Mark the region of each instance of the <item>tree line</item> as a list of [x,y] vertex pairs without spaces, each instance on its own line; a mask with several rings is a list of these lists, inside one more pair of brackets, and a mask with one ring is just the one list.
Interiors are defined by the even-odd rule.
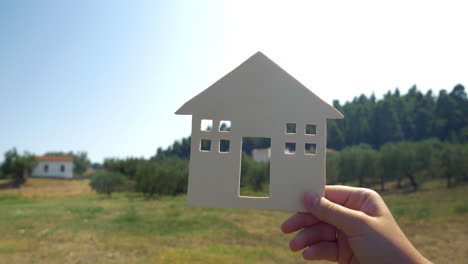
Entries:
[[[399,89],[387,92],[381,100],[377,100],[374,94],[369,97],[363,94],[342,105],[336,99],[333,103],[334,107],[342,112],[345,118],[338,120],[327,120],[327,146],[332,149],[339,150],[353,145],[366,144],[378,149],[388,142],[409,141],[418,141],[431,138],[436,138],[442,141],[448,141],[454,143],[468,143],[468,101],[464,86],[458,83],[450,93],[442,89],[436,97],[431,90],[424,94],[414,86],[404,95],[400,94]],[[166,149],[158,148],[155,156],[162,157],[177,157],[183,159],[188,159],[190,155],[190,144],[191,138],[187,137],[175,142]],[[252,149],[265,147],[268,143],[265,139],[257,138],[243,143],[243,152],[250,154]]]
[[366,143],[377,149],[388,142],[409,141],[418,141],[430,138],[438,138],[439,140],[457,143],[468,143],[468,101],[464,86],[458,83],[450,93],[442,89],[436,97],[431,90],[424,94],[414,85],[405,95],[401,95],[398,89],[387,92],[381,100],[376,100],[375,94],[368,97],[362,95],[342,105],[336,99],[332,104],[344,114],[345,118],[341,120],[328,120],[328,147],[339,150],[348,146]]
[[418,190],[422,184],[428,181],[436,179],[443,180],[448,189],[462,183],[468,182],[468,144],[457,144],[441,141],[435,138],[415,142],[404,141],[398,142],[390,142],[385,144],[378,150],[373,149],[369,144],[361,144],[345,148],[338,152],[331,152],[327,153],[327,184],[349,184],[362,187],[371,187],[381,191],[385,191],[385,184],[391,182],[395,184],[395,188],[402,188],[403,182],[405,182],[414,190]]

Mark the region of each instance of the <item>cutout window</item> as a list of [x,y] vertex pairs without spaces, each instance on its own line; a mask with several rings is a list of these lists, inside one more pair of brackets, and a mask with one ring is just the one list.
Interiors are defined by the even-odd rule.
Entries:
[[305,134],[308,135],[316,135],[316,125],[314,124],[306,124]]
[[211,149],[211,140],[209,139],[201,139],[200,146],[200,151],[205,152],[209,152]]
[[201,122],[201,128],[200,126],[201,131],[212,131],[213,122],[212,120],[202,119]]
[[292,134],[296,133],[296,123],[287,123],[286,126],[286,133],[288,134]]
[[63,172],[65,172],[65,166],[63,165],[60,166],[60,171]]
[[231,121],[225,120],[221,120],[219,126],[219,131],[222,132],[230,132],[231,128]]
[[221,139],[220,141],[219,148],[219,152],[222,153],[229,153],[230,149],[230,141],[225,139]]
[[306,143],[305,146],[305,154],[308,155],[315,155],[316,153],[316,144],[310,143]]
[[49,167],[46,163],[46,165],[44,165],[44,172],[47,173],[49,169]]
[[286,143],[285,144],[285,154],[295,154],[296,150],[296,143],[288,142]]

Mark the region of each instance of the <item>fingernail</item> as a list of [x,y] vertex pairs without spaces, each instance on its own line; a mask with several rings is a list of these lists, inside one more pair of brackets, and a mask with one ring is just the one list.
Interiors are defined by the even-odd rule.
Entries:
[[307,206],[311,207],[311,208],[315,206],[319,201],[320,200],[320,196],[316,194],[308,192],[306,192],[304,196],[304,200]]

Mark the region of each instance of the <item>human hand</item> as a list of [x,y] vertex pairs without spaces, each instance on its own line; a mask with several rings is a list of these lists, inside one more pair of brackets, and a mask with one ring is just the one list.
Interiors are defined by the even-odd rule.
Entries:
[[281,227],[283,233],[290,233],[301,230],[290,242],[291,251],[298,251],[307,248],[302,254],[305,259],[312,260],[323,259],[340,263],[430,263],[413,246],[401,230],[380,195],[369,189],[340,186],[326,186],[324,198],[308,193],[304,194],[304,203],[308,213],[297,213],[284,222]]

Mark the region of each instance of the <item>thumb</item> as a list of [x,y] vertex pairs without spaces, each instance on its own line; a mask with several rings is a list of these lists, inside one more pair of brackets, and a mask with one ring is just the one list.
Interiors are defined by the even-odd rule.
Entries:
[[358,211],[350,209],[338,204],[334,203],[323,197],[307,192],[304,196],[305,207],[309,213],[313,215],[322,221],[334,226],[343,231],[348,235],[359,232],[359,230],[364,222],[364,215]]

